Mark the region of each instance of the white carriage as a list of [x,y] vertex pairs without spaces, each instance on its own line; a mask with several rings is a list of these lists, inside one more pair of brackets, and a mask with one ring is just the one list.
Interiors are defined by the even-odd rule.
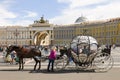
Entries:
[[99,50],[98,47],[98,43],[96,39],[91,36],[77,36],[75,37],[74,37],[70,44],[70,56],[64,57],[62,59],[56,60],[56,65],[57,69],[64,69],[69,63],[69,61],[70,57],[71,57],[77,68],[77,69],[81,69],[85,70],[92,69],[96,71],[97,71],[101,72],[100,71],[104,72],[102,71],[107,71],[111,69],[113,65],[113,60],[112,56],[108,53],[106,52],[102,52],[102,50]]

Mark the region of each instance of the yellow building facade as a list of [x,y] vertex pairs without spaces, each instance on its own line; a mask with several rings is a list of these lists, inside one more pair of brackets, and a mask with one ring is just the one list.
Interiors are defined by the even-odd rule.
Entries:
[[65,44],[70,45],[70,43],[73,37],[79,35],[85,35],[92,36],[97,39],[98,43],[101,44],[115,44],[120,45],[120,18],[112,18],[114,19],[110,19],[101,21],[84,21],[82,22],[69,25],[62,25],[64,26],[59,25],[59,27],[55,27],[54,30],[55,42],[57,45],[61,44],[65,45],[67,45]]
[[116,18],[99,21],[87,21],[86,18],[82,17],[79,17],[76,21],[76,23],[67,25],[57,25],[49,24],[49,22],[44,20],[44,19],[42,16],[41,19],[36,21],[32,24],[28,26],[25,27],[21,26],[11,26],[1,27],[0,30],[0,43],[1,47],[3,45],[15,44],[20,45],[54,45],[66,46],[65,45],[69,46],[73,38],[78,35],[85,35],[92,36],[97,39],[98,43],[101,44],[115,44],[120,45],[120,18]]

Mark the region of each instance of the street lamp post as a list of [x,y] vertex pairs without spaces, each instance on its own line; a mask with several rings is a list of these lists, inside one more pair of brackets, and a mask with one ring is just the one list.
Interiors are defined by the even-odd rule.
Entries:
[[17,44],[17,37],[19,34],[18,30],[16,29],[14,33],[14,34],[16,37],[16,46]]

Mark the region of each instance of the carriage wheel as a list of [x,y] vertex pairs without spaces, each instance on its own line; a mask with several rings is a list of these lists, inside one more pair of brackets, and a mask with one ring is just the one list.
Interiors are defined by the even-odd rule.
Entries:
[[64,55],[61,59],[55,60],[55,64],[56,70],[60,70],[64,69],[67,65],[68,58],[65,56]]
[[93,61],[93,65],[95,69],[96,72],[105,72],[111,69],[113,65],[113,60],[112,56],[107,53],[98,53],[95,57]]

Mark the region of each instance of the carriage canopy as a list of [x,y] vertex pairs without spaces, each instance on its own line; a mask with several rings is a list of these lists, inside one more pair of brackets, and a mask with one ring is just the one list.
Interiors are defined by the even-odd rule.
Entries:
[[73,39],[71,42],[71,47],[72,49],[77,48],[78,45],[82,45],[83,46],[87,45],[90,46],[91,51],[92,50],[97,50],[97,47],[98,43],[96,39],[91,36],[77,36],[74,38]]

